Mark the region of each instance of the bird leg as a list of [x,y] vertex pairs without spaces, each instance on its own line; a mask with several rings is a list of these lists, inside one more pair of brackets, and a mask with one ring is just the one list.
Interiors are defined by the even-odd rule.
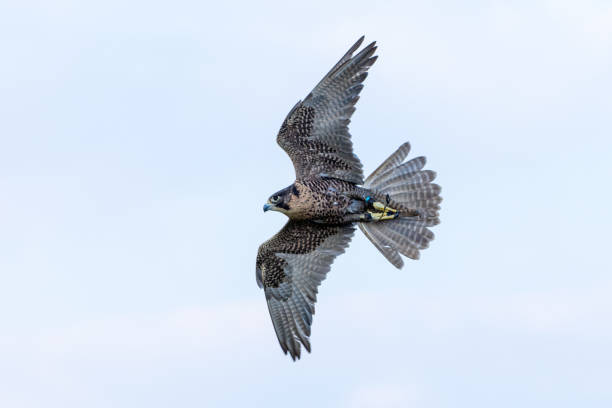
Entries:
[[397,210],[390,207],[389,206],[391,200],[389,194],[386,194],[385,199],[385,203],[378,201],[374,201],[371,196],[368,195],[365,199],[366,204],[368,209],[367,214],[365,217],[371,220],[378,221],[394,219],[400,216]]

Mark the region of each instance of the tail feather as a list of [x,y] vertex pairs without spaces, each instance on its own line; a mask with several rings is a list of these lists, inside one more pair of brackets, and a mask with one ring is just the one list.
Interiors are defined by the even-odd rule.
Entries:
[[411,246],[420,250],[425,249],[429,246],[429,242],[434,239],[434,234],[426,227],[420,226],[420,227],[410,222],[410,219],[399,219],[397,222],[382,224],[390,233],[390,238],[395,242],[401,245]]
[[367,177],[363,186],[368,187],[380,175],[385,172],[390,168],[394,168],[401,163],[407,156],[410,151],[410,144],[407,142],[403,144],[381,164],[371,175]]
[[436,177],[436,172],[429,170],[424,170],[417,173],[404,176],[397,176],[387,181],[384,187],[388,193],[395,192],[402,192],[417,189],[422,186],[432,182]]
[[419,259],[421,250],[426,249],[434,238],[434,234],[427,228],[439,224],[438,212],[442,199],[440,195],[441,189],[439,185],[432,183],[436,176],[436,172],[429,170],[422,170],[426,162],[426,157],[416,157],[402,164],[410,149],[410,145],[405,143],[377,168],[365,181],[364,186],[380,194],[388,195],[391,201],[410,211],[411,216],[401,216],[396,219],[373,222],[363,222],[358,225],[366,236],[387,259],[399,269],[404,265],[400,254],[412,259]]
[[[435,184],[425,184],[427,185],[422,185],[417,189],[407,191],[403,191],[395,192],[391,193],[386,190],[383,192],[390,194],[391,198],[395,201],[401,204],[405,204],[409,205],[412,203],[419,201],[427,201],[431,200],[433,202],[430,204],[435,204],[439,203],[440,196],[441,189],[439,185]],[[436,203],[436,199],[438,202]]]
[[385,257],[385,258],[397,268],[400,269],[403,267],[404,263],[397,250],[391,245],[393,244],[378,227],[376,223],[359,223],[359,227],[364,234]]
[[390,245],[393,250],[411,259],[419,259],[419,250],[409,238],[390,228],[388,224],[392,222],[387,223],[377,223],[369,225],[368,227],[377,231],[390,241],[391,245]]
[[411,159],[407,162],[388,169],[363,185],[366,187],[375,187],[379,189],[383,189],[396,178],[401,177],[408,177],[413,175],[423,168],[426,163],[426,158],[422,156]]

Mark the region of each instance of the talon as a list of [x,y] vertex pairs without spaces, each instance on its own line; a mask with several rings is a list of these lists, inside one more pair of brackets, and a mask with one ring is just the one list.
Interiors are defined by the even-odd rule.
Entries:
[[388,206],[388,205],[383,204],[380,202],[374,202],[373,204],[373,208],[378,211],[383,212],[385,212],[390,211],[395,213],[397,210]]
[[386,214],[387,217],[390,217],[390,219],[394,219],[399,217],[399,212],[394,212],[388,211]]
[[371,196],[367,196],[365,199],[367,206],[367,211],[370,215],[370,219],[376,221],[387,220],[394,219],[399,217],[399,213],[396,209],[388,207],[391,200],[390,195],[386,194],[384,199],[386,202],[386,204],[382,202],[378,201],[374,201]]
[[399,217],[399,213],[395,210],[386,209],[388,210],[385,212],[378,212],[368,211],[367,215],[369,215],[371,220],[380,221],[385,220],[389,220],[394,219]]
[[390,212],[383,214],[382,213],[379,219],[380,220],[389,220],[397,218],[399,214],[397,212],[389,213]]

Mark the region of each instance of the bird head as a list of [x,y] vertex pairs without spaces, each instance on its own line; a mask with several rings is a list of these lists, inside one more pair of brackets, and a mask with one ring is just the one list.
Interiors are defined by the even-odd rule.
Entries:
[[278,211],[285,214],[290,210],[289,203],[291,196],[291,186],[286,188],[275,193],[267,199],[267,203],[263,207],[264,212],[269,210]]

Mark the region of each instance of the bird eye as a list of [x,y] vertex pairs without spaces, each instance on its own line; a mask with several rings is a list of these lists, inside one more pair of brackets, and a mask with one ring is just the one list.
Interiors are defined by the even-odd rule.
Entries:
[[271,202],[275,203],[278,202],[280,197],[277,195],[275,195],[271,197]]

